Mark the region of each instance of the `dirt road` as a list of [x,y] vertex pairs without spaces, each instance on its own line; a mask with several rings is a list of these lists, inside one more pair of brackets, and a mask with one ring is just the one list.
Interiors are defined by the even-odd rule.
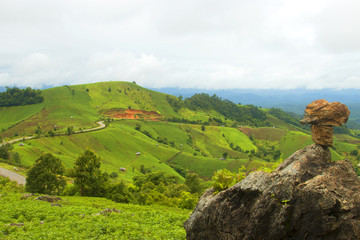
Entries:
[[15,181],[19,184],[25,185],[26,181],[26,178],[25,177],[21,175],[6,169],[2,168],[0,168],[0,175],[6,177],[8,177],[10,180]]
[[[90,129],[85,129],[81,131],[79,130],[74,132],[76,133],[76,134],[88,132],[102,129],[106,127],[106,123],[105,125],[104,121],[100,121],[96,123],[100,126],[98,126]],[[7,143],[11,144],[17,142],[25,140],[27,140],[35,138],[35,136],[27,136],[29,137],[24,137],[11,140],[6,142],[0,143],[0,146]],[[66,135],[65,133],[61,135]]]

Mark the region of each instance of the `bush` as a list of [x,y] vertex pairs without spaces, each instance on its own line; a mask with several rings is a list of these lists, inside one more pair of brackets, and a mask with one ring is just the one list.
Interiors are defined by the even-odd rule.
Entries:
[[238,182],[245,178],[245,167],[243,167],[239,169],[239,173],[233,173],[226,169],[223,169],[216,171],[212,177],[212,187],[214,188],[215,192],[218,192],[226,189],[234,185]]

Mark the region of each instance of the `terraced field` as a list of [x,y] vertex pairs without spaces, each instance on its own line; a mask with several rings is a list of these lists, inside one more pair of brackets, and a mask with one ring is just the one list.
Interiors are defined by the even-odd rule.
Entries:
[[[307,131],[291,125],[267,113],[266,121],[274,126],[267,127],[241,126],[234,121],[225,117],[213,110],[205,111],[194,111],[184,107],[177,111],[168,103],[166,94],[155,92],[141,87],[133,83],[123,82],[105,82],[101,83],[59,87],[43,90],[44,102],[39,104],[18,107],[0,108],[0,125],[3,129],[1,136],[5,141],[30,135],[34,136],[35,131],[40,130],[39,138],[25,141],[23,146],[14,143],[14,152],[20,153],[22,166],[29,167],[42,152],[51,152],[60,158],[67,168],[71,168],[76,157],[87,148],[93,149],[102,159],[102,169],[110,173],[118,171],[121,167],[126,168],[126,172],[120,172],[121,179],[130,180],[140,174],[141,165],[154,171],[161,170],[169,174],[176,175],[183,179],[175,169],[179,167],[190,172],[195,172],[205,179],[210,179],[214,171],[224,167],[236,172],[240,166],[245,166],[249,170],[265,165],[272,165],[276,161],[270,157],[262,158],[258,148],[274,151],[279,148],[281,154],[280,159],[284,159],[297,150],[312,143],[311,137]],[[357,149],[360,141],[356,138],[341,134],[335,136],[335,147],[332,151],[334,159],[350,158],[355,167],[360,160],[356,156],[345,154]],[[94,132],[85,132],[97,126],[96,122],[101,119],[105,120],[109,126],[105,129]],[[69,127],[81,133],[77,134],[64,135]],[[208,124],[211,118],[220,119],[222,125],[215,122]],[[55,137],[46,137],[49,130],[54,131]],[[167,122],[168,118],[176,118],[178,122]],[[185,123],[194,121],[199,124],[191,124]],[[266,108],[261,111],[267,112]]]

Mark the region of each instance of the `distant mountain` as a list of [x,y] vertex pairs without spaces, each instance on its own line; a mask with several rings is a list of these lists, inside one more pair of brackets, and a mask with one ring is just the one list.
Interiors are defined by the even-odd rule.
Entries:
[[266,90],[256,89],[241,89],[219,90],[191,89],[177,88],[163,88],[159,89],[152,89],[157,91],[177,96],[181,95],[184,97],[189,97],[197,93],[203,92],[211,95],[215,94],[223,99],[227,99],[236,103],[247,104],[252,104],[256,106],[260,106],[266,108],[276,107],[281,109],[299,114],[303,114],[306,105],[317,99],[325,99],[330,102],[337,101],[341,102],[347,105],[351,112],[351,119],[360,122],[360,90],[356,89],[347,89],[343,90],[329,89],[314,90],[300,89],[285,90],[271,89]]
[[[177,176],[184,181],[184,177],[187,172],[195,172],[205,179],[211,179],[214,171],[225,168],[237,172],[242,165],[249,171],[260,166],[272,166],[274,162],[287,157],[298,149],[312,143],[309,127],[300,126],[298,117],[277,109],[265,109],[265,106],[273,106],[277,103],[299,105],[303,102],[302,111],[305,105],[313,100],[308,92],[295,91],[227,90],[211,91],[174,89],[160,90],[165,92],[173,91],[171,95],[147,89],[134,83],[124,82],[104,82],[92,84],[69,85],[41,90],[44,102],[36,104],[0,108],[0,137],[6,141],[13,139],[21,139],[25,136],[35,136],[39,138],[23,142],[24,146],[15,144],[14,148],[22,156],[21,165],[29,167],[44,152],[51,152],[61,159],[67,168],[72,167],[75,158],[88,147],[104,159],[104,168],[108,173],[118,172],[121,167],[129,170],[121,178],[130,182],[134,176],[142,175],[145,168]],[[349,157],[355,166],[359,165],[357,146],[360,133],[343,128],[335,131],[336,138],[332,155],[335,160],[341,159],[347,153],[352,152]],[[104,129],[93,131],[99,121],[104,121],[108,126]],[[329,93],[325,97],[331,101],[337,99]],[[348,93],[341,101],[357,93]],[[175,96],[181,94],[187,98],[183,99]],[[263,107],[248,106],[245,104],[252,104]],[[235,102],[225,101],[226,98]]]

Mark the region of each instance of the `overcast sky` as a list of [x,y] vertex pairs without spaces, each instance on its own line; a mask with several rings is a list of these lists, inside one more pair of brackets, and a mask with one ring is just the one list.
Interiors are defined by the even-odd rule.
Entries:
[[309,89],[332,88],[360,88],[360,0],[225,0],[221,1],[201,0],[183,0],[179,1],[165,0],[68,0],[0,0],[0,86],[28,86],[37,87],[87,83],[103,81],[135,81],[141,86],[154,88],[171,87],[213,89],[245,88],[282,89],[305,88]]

